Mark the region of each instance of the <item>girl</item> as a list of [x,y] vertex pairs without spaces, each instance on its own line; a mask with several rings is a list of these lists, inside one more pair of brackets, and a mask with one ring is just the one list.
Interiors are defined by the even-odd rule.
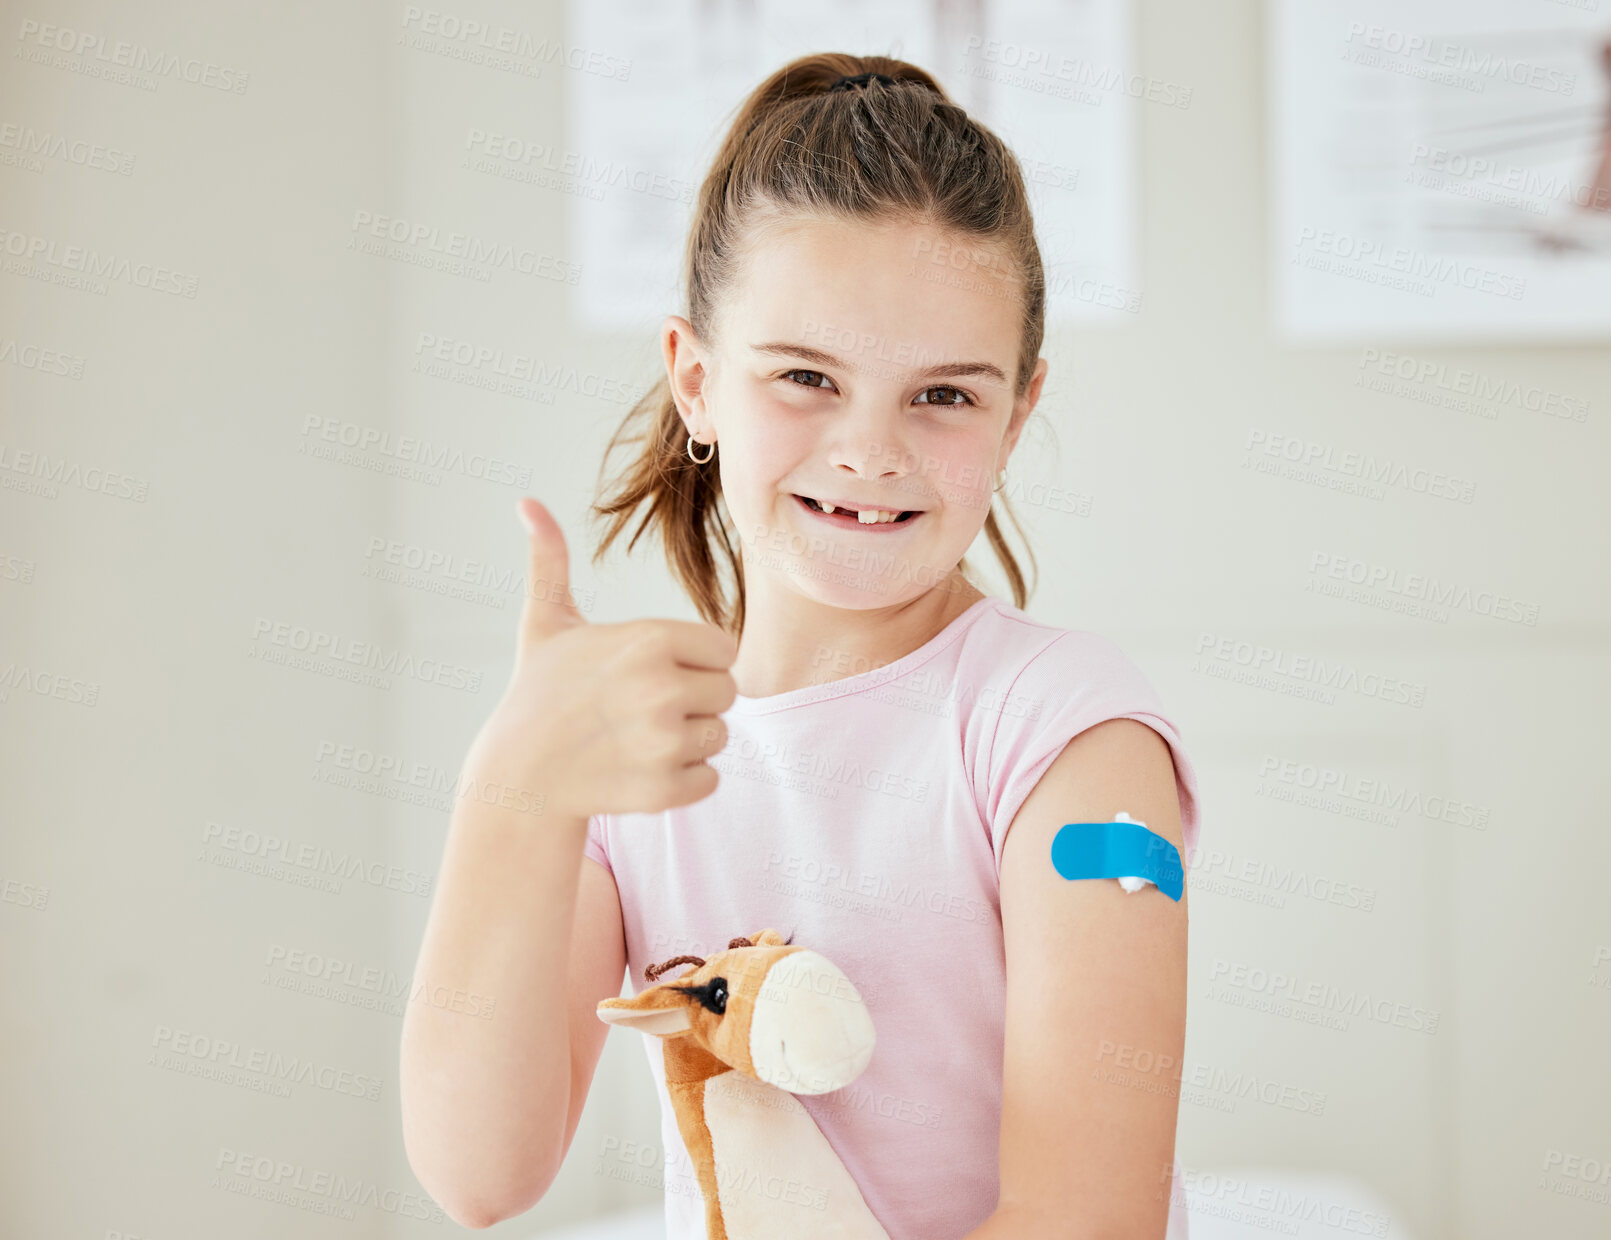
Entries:
[[[838,964],[867,1002],[877,1042],[865,1073],[838,1092],[801,1097],[892,1240],[1078,1236],[1184,1235],[1173,1154],[1185,1014],[1187,902],[1105,881],[1069,882],[1053,869],[1049,846],[1060,825],[1131,815],[1183,850],[1196,843],[1196,783],[1177,730],[1139,669],[1107,638],[1030,619],[1023,576],[997,525],[1006,464],[1043,386],[1044,280],[1020,167],[996,135],[962,112],[923,69],[893,58],[819,54],[786,64],[745,101],[702,187],[686,256],[688,317],[668,317],[661,334],[667,376],[628,417],[640,454],[595,513],[613,519],[595,563],[640,507],[656,530],[703,620],[587,624],[570,602],[564,537],[546,508],[524,499],[532,572],[513,677],[466,759],[464,778],[510,795],[467,798],[455,812],[415,979],[488,998],[491,1020],[421,1004],[407,1012],[402,1043],[403,1124],[410,1161],[421,1181],[459,1223],[481,1227],[525,1211],[545,1193],[569,1150],[607,1030],[594,1007],[658,961],[722,951],[732,938],[772,927]],[[661,1040],[643,1036],[662,1106],[668,1240],[704,1238],[705,1214],[665,1089]],[[962,558],[982,527],[1005,568],[1012,603],[977,589]]]

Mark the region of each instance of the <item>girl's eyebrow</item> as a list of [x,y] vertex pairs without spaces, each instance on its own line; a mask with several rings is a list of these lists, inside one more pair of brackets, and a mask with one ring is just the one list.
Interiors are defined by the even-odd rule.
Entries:
[[[753,351],[790,357],[825,366],[853,369],[851,364],[833,354],[807,346],[786,342],[768,342],[749,346]],[[967,362],[941,363],[924,369],[918,373],[924,377],[943,377],[948,378],[982,376],[992,379],[1005,386],[1008,378],[1001,369],[988,362]]]

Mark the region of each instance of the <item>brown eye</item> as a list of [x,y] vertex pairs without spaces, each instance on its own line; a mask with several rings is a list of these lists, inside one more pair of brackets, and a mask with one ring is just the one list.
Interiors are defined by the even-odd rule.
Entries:
[[803,375],[810,376],[820,379],[826,379],[822,372],[800,369],[796,369],[784,373],[783,377],[793,382],[798,386],[822,388],[825,384],[817,383],[801,383],[794,380],[793,376]]
[[[936,404],[941,406],[973,404],[974,403],[962,389],[943,385],[928,388],[924,390],[923,395],[925,399],[924,403]],[[960,399],[931,399],[931,393],[952,393]]]

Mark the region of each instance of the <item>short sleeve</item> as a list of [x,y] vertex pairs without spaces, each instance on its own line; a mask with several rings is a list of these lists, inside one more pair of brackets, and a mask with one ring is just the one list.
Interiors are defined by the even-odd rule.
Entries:
[[594,814],[589,816],[586,840],[583,854],[601,865],[613,875],[613,870],[605,843],[605,815]]
[[1003,700],[986,761],[981,812],[988,826],[998,877],[1005,838],[1019,809],[1057,756],[1076,735],[1111,718],[1133,718],[1155,729],[1168,744],[1173,760],[1182,818],[1183,841],[1189,854],[1197,848],[1199,805],[1197,779],[1175,722],[1167,715],[1152,683],[1115,643],[1090,631],[1065,630],[1025,664]]

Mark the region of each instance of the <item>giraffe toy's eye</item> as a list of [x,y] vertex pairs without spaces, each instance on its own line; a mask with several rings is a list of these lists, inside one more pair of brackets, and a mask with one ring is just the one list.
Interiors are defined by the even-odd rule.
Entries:
[[701,985],[691,985],[682,988],[688,995],[706,1009],[717,1014],[725,1014],[728,996],[727,980],[722,977],[716,977]]
[[699,986],[689,987],[689,993],[704,1007],[715,1014],[725,1014],[728,996],[727,982],[725,978],[718,976]]

